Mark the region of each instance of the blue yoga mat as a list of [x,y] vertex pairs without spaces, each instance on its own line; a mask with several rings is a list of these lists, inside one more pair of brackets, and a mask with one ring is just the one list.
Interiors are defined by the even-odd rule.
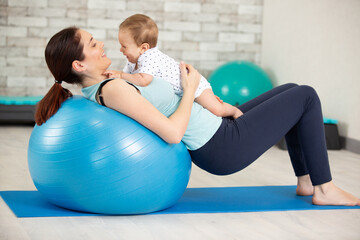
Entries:
[[[278,211],[311,210],[348,209],[360,209],[360,206],[353,207],[341,206],[320,206],[312,205],[311,200],[311,196],[297,196],[295,193],[296,186],[261,186],[257,187],[232,187],[210,188],[188,188],[185,192],[180,200],[172,207],[159,212],[151,213],[152,214],[178,214],[201,213],[218,213],[241,212]],[[47,202],[38,191],[1,191],[0,195],[17,217],[60,217],[83,216],[101,216],[101,214],[86,213],[73,211],[58,207]]]

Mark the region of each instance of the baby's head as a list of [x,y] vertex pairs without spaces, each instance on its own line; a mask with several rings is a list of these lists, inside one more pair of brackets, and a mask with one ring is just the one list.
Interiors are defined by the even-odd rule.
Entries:
[[120,51],[125,55],[130,62],[136,63],[140,55],[149,49],[156,47],[157,43],[158,35],[158,28],[155,22],[149,17],[145,15],[140,14],[136,14],[129,17],[122,22],[119,27],[119,33],[118,38],[121,45]]

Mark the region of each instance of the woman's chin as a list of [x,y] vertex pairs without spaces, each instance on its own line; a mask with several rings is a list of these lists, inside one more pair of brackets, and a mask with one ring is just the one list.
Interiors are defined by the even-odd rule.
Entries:
[[109,68],[112,62],[111,59],[110,59],[106,57],[107,63],[107,68]]

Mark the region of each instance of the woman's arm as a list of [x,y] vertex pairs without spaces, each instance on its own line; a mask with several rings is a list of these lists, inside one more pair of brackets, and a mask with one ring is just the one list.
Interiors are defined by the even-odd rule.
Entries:
[[122,81],[111,81],[103,87],[103,93],[104,101],[107,106],[132,118],[155,133],[168,143],[179,143],[185,133],[190,118],[192,105],[193,105],[195,91],[200,81],[200,75],[191,65],[180,64],[183,90],[184,90],[183,96],[176,111],[168,118],[159,111],[130,85]]

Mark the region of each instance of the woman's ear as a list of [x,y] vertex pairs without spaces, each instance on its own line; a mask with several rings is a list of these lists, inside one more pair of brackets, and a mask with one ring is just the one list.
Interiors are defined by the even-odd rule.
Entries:
[[72,62],[72,67],[74,70],[74,71],[78,72],[82,72],[86,70],[85,66],[80,62],[82,61],[76,60]]
[[140,47],[140,54],[142,54],[146,51],[150,49],[150,45],[147,43],[142,43]]

